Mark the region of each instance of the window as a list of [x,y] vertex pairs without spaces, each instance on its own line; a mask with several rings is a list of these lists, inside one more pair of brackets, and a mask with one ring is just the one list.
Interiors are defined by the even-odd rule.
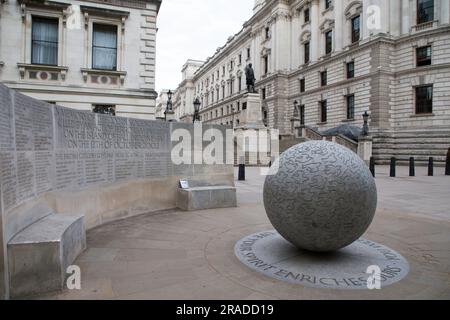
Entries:
[[242,54],[239,54],[238,59],[240,65],[242,62]]
[[251,58],[250,49],[251,48],[247,48],[247,59],[250,59]]
[[31,63],[34,64],[47,65],[51,65],[55,66],[58,65],[58,37],[59,21],[56,19],[52,19],[37,17],[32,17],[32,58]]
[[116,107],[112,105],[94,105],[93,107],[93,111],[94,113],[111,115],[114,116],[116,115]]
[[238,91],[240,92],[242,89],[242,78],[240,75],[238,78]]
[[213,73],[212,75],[212,82],[214,83],[215,78]]
[[304,45],[305,62],[305,64],[308,64],[310,61],[310,43],[308,42],[307,41]]
[[267,27],[265,29],[265,38],[268,39],[270,38],[270,29],[271,28]]
[[431,65],[432,60],[431,59],[432,54],[432,50],[431,46],[427,46],[425,47],[421,47],[416,49],[417,65],[418,67],[423,66]]
[[356,16],[358,17],[354,17],[351,21],[351,31],[352,43],[358,42],[360,39],[360,16]]
[[268,56],[266,56],[268,55],[264,56],[263,61],[264,59],[264,73],[265,75],[268,74],[269,66],[268,67],[269,63]]
[[262,88],[261,93],[262,91],[261,96],[262,94],[262,100],[265,100],[266,98],[266,88]]
[[93,54],[92,67],[93,69],[108,70],[117,70],[117,26],[109,25],[93,24]]
[[321,82],[321,86],[326,86],[327,84],[327,71],[324,71],[320,73]]
[[225,66],[224,65],[222,68],[222,74],[224,77],[226,70]]
[[420,24],[433,21],[434,19],[434,0],[417,0],[417,24]]
[[311,9],[307,8],[304,11],[304,22],[306,23],[310,22],[310,10]]
[[325,0],[325,9],[329,9],[330,8],[332,4],[332,0]]
[[424,86],[416,87],[416,114],[431,114],[433,111],[433,85],[428,85]]
[[354,77],[354,73],[355,69],[354,71],[355,66],[354,65],[354,61],[347,63],[346,67],[347,69],[347,79],[355,78]]
[[348,95],[347,98],[347,120],[353,120],[355,116],[355,96],[353,95]]
[[321,123],[326,123],[327,121],[327,102],[328,101],[324,100],[320,102],[320,119]]
[[305,79],[303,78],[304,79],[300,79],[300,91],[301,93],[305,92]]
[[326,54],[330,54],[332,51],[333,40],[332,39],[333,35],[333,31],[331,30],[325,33],[325,52]]

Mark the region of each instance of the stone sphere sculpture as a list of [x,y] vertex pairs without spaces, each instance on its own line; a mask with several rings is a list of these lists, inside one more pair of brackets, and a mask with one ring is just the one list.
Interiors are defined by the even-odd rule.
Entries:
[[334,143],[322,141],[312,141],[297,145],[288,150],[274,163],[269,174],[266,178],[264,188],[264,203],[267,214],[275,229],[287,240],[300,249],[316,252],[325,252],[336,251],[349,245],[357,240],[366,232],[373,220],[377,205],[377,191],[374,179],[369,169],[359,156],[347,148]]

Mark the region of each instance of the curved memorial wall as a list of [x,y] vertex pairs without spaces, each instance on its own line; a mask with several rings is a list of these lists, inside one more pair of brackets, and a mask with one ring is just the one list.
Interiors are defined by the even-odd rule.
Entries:
[[[180,179],[205,179],[213,184],[234,184],[233,165],[173,164],[171,157],[172,147],[180,142],[170,140],[174,130],[184,129],[194,135],[194,125],[113,117],[51,105],[20,94],[0,84],[0,199],[1,223],[0,272],[5,275],[6,249],[8,241],[16,234],[52,211],[60,214],[69,213],[80,213],[85,214],[86,228],[89,229],[110,221],[153,211],[176,208],[176,193]],[[203,130],[214,127],[225,134],[225,128],[220,126],[204,126]],[[0,283],[0,288],[4,288],[4,283]],[[5,277],[1,277],[0,281],[5,281]]]

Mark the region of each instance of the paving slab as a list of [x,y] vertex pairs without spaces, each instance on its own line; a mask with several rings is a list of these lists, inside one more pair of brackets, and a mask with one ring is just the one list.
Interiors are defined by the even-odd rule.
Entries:
[[87,233],[88,249],[75,263],[81,267],[82,289],[37,297],[43,299],[214,299],[254,299],[258,300],[279,299],[450,299],[450,186],[450,177],[445,176],[436,168],[437,176],[428,178],[426,168],[417,168],[417,177],[409,179],[407,168],[398,167],[399,178],[390,178],[388,166],[377,167],[377,185],[379,193],[379,203],[374,222],[363,238],[382,244],[401,254],[410,264],[410,272],[404,279],[381,290],[354,291],[306,287],[273,279],[248,268],[234,255],[234,247],[239,240],[252,234],[273,229],[267,218],[262,201],[262,187],[264,180],[257,168],[247,168],[247,181],[236,183],[239,208],[185,212],[175,210],[148,214],[102,226]]

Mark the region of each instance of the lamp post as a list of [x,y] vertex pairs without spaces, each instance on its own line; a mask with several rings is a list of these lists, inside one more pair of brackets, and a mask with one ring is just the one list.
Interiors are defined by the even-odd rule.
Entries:
[[[299,103],[296,99],[294,102],[294,114],[292,120],[292,122],[294,134],[295,136],[295,131],[297,128],[297,137],[301,137],[300,111]],[[298,128],[297,126],[298,124]]]
[[174,119],[174,113],[173,109],[172,96],[173,94],[171,90],[169,90],[167,94],[168,98],[165,112],[164,113],[165,117],[165,121],[173,121]]
[[231,105],[232,120],[232,126],[233,130],[235,128],[234,119],[235,112],[234,105]]
[[370,116],[367,111],[363,114],[364,125],[363,126],[362,136],[367,137],[369,134],[369,127],[368,123]]
[[[299,103],[296,99],[294,102],[294,118],[301,118],[300,117]],[[295,113],[298,116],[296,117],[295,117]]]
[[193,123],[198,122],[196,121],[200,122],[200,116],[199,112],[201,104],[200,100],[197,98],[196,98],[193,103],[194,105],[194,112]]

